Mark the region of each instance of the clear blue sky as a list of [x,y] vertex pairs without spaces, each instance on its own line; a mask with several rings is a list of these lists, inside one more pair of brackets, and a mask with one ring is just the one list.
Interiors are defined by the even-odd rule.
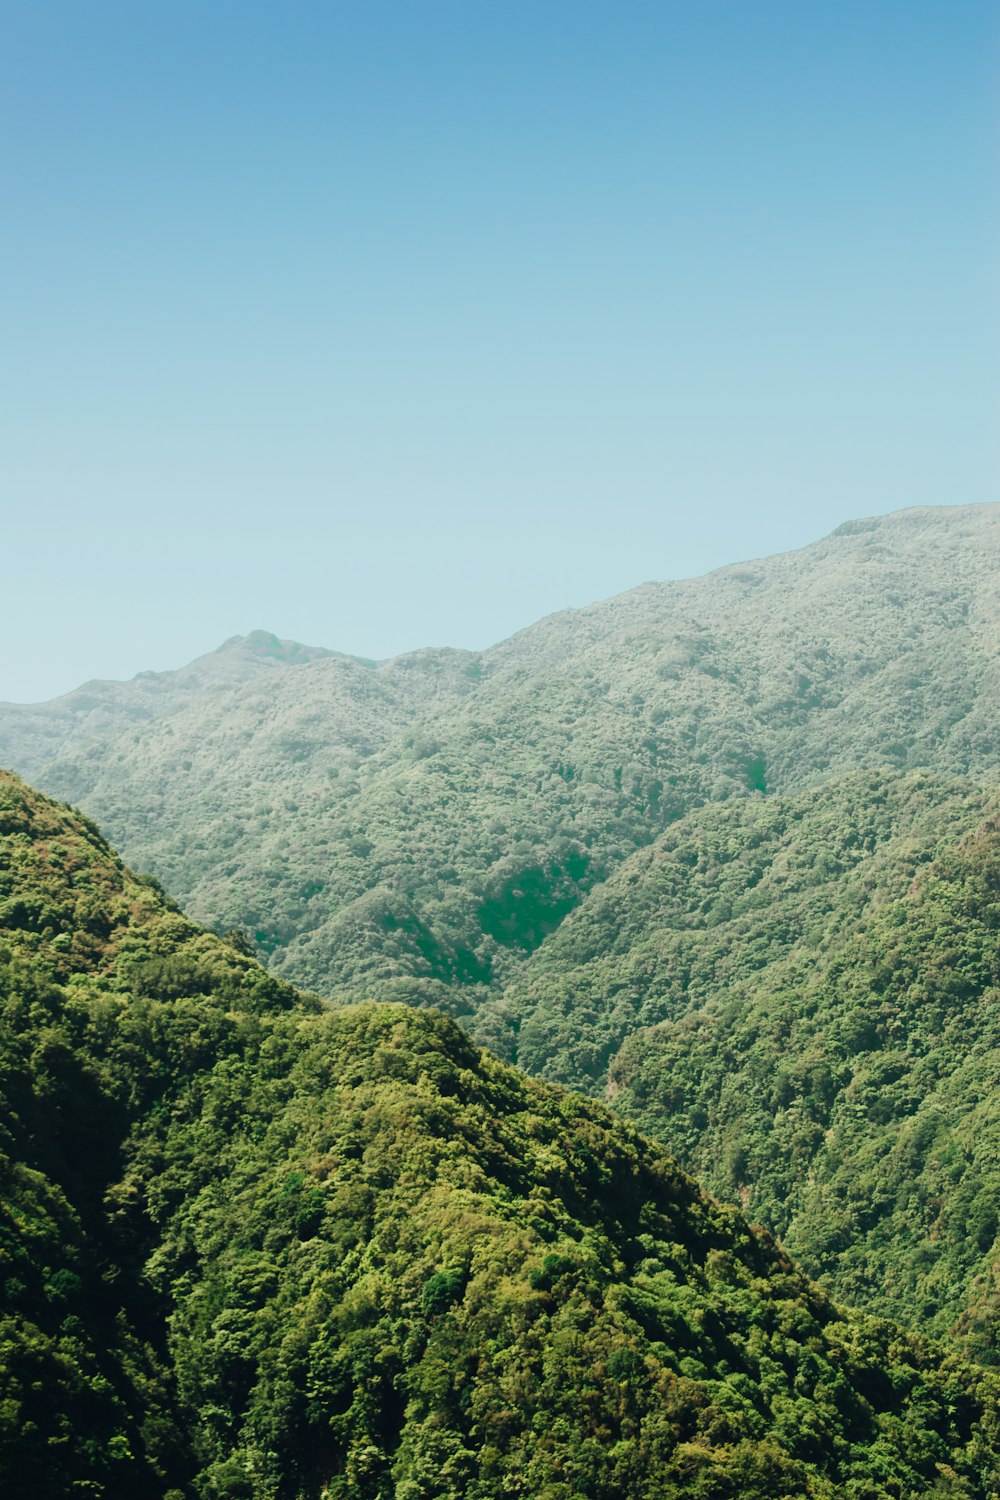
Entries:
[[429,643],[481,647],[546,613],[635,585],[803,544],[849,517],[915,505],[1000,499],[997,392],[1000,7],[992,0],[787,0],[405,0],[175,0],[159,4],[9,0],[0,11],[0,490],[4,545],[2,698],[38,699],[98,676],[173,666],[251,627],[377,657]]

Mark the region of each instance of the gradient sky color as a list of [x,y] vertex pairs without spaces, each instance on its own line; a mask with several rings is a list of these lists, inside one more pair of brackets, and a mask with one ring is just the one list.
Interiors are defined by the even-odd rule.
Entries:
[[0,498],[5,546],[1,699],[45,698],[89,678],[174,666],[252,627],[378,658],[429,643],[481,647],[562,606],[806,543],[848,518],[914,505],[1000,500],[997,396],[1000,9],[994,1],[846,0],[834,6],[765,0],[407,0],[173,1],[169,4],[18,2],[0,6]]

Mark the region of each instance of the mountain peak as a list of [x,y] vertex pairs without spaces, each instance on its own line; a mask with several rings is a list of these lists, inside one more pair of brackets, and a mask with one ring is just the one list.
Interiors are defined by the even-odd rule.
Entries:
[[244,653],[286,662],[295,662],[318,659],[336,654],[327,648],[306,645],[297,641],[281,638],[271,631],[257,628],[244,635],[235,634],[227,638],[211,655]]

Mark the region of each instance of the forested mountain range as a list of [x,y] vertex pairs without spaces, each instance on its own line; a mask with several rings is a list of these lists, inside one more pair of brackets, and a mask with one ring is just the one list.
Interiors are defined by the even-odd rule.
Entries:
[[195,917],[219,931],[245,929],[271,971],[339,1004],[382,999],[446,1011],[507,1062],[599,1097],[661,1141],[714,1192],[765,1225],[837,1296],[951,1338],[982,1362],[996,1361],[1000,1273],[997,985],[1000,647],[1000,506],[911,511],[847,525],[813,547],[681,583],[651,584],[590,608],[552,617],[485,653],[430,650],[378,664],[332,655],[232,685],[210,685],[145,720],[63,748],[37,774],[45,789],[81,805]]
[[448,1017],[391,1004],[328,1008],[268,973],[238,946],[198,929],[146,879],[133,877],[88,821],[0,774],[0,1478],[5,1496],[241,1500],[500,1500],[662,1500],[886,1500],[927,1495],[989,1500],[1000,1486],[999,1377],[883,1320],[842,1310],[740,1213],[708,1200],[668,1155],[598,1103],[528,1078],[479,1050]]
[[964,775],[990,772],[997,762],[993,710],[998,692],[1000,506],[916,511],[849,525],[812,548],[680,583],[647,585],[611,601],[550,618],[484,654],[428,651],[369,668],[340,657],[195,697],[146,722],[67,749],[40,769],[20,764],[0,718],[0,758],[91,814],[137,866],[152,871],[195,917],[214,927],[246,925],[275,971],[325,992],[401,975],[485,986],[500,982],[624,859],[690,810],[713,800],[794,790],[860,769],[924,767]]

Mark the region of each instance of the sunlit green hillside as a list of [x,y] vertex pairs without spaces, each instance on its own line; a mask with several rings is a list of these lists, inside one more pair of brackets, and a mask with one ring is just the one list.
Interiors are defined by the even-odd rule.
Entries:
[[261,667],[269,638],[250,637],[235,653],[249,679],[226,687],[214,661],[210,682],[142,722],[67,748],[44,769],[44,784],[85,807],[191,914],[221,932],[238,929],[275,972],[340,1004],[376,1000],[447,1011],[493,1052],[533,1074],[590,1092],[658,1137],[719,1196],[741,1204],[845,1300],[960,1339],[981,1360],[995,1359],[999,1123],[992,1103],[1000,1076],[994,1029],[993,811],[1000,774],[996,719],[1000,690],[1000,506],[912,512],[848,525],[813,547],[680,584],[648,584],[622,597],[546,620],[484,654],[433,649],[377,665],[334,655],[311,661],[280,642],[278,669]]
[[1000,1482],[996,1379],[883,1322],[843,1313],[737,1213],[708,1201],[670,1159],[599,1105],[527,1078],[477,1050],[447,1018],[384,1005],[323,1012],[231,946],[197,929],[121,864],[88,824],[6,776],[0,780],[0,1042],[2,1093],[0,1248],[0,1481],[10,1497],[343,1497],[544,1497],[548,1500],[689,1497],[992,1496]]
[[495,1005],[485,1005],[473,1024],[531,1071],[606,1093],[618,1109],[664,1140],[716,1193],[742,1203],[841,1296],[923,1326],[960,1330],[981,1357],[996,1359],[996,1277],[1000,1263],[1000,1072],[999,991],[1000,853],[994,798],[989,789],[913,774],[852,777],[795,797],[734,801],[693,813],[632,858],[549,939]]

